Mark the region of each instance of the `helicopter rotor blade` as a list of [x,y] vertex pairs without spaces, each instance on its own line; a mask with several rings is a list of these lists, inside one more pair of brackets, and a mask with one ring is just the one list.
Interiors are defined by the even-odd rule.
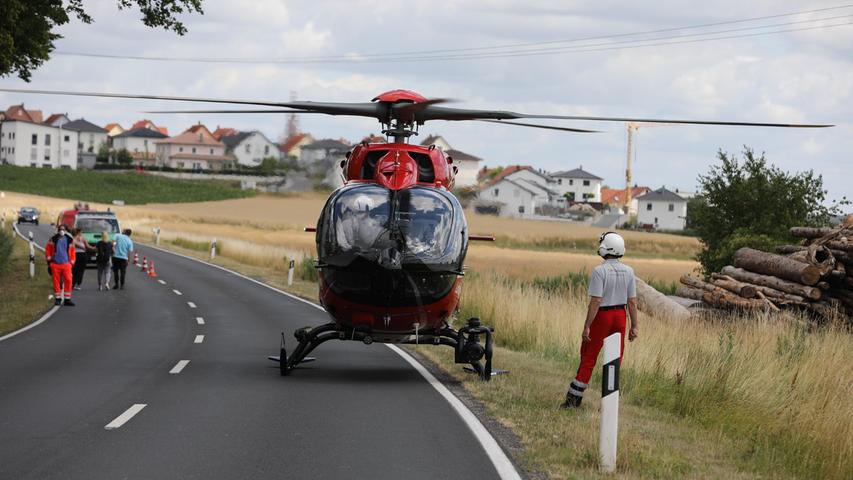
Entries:
[[238,113],[242,114],[247,113],[253,114],[264,113],[276,113],[280,114],[284,113],[291,114],[309,114],[322,113],[320,112],[291,109],[265,109],[243,110],[231,110],[172,110],[150,111],[144,111],[141,113],[164,114],[190,114],[195,113],[212,114],[219,114]]
[[561,127],[546,125],[542,125],[518,122],[498,120],[490,120],[485,119],[477,121],[499,124],[511,125],[527,127],[553,130],[580,133],[600,133],[602,131],[581,129],[566,127]]
[[717,121],[677,119],[662,119],[642,118],[559,115],[526,114],[509,111],[502,111],[467,109],[463,109],[448,107],[438,107],[430,106],[416,113],[415,118],[420,123],[431,120],[449,120],[453,121],[474,120],[543,119],[624,122],[682,124],[764,127],[797,128],[823,128],[835,126],[828,124],[789,124],[761,122]]

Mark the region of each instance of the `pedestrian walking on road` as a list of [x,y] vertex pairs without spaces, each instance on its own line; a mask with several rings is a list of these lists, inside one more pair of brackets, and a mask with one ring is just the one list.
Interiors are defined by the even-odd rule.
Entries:
[[113,244],[109,237],[109,233],[105,230],[102,234],[101,239],[96,245],[97,257],[97,271],[98,287],[99,291],[106,289],[109,290],[111,262],[114,251]]
[[590,300],[583,331],[580,353],[581,358],[577,374],[570,384],[562,408],[576,408],[580,406],[605,338],[614,333],[621,333],[621,344],[620,363],[623,354],[626,323],[626,305],[631,318],[631,327],[629,333],[629,341],[633,341],[638,335],[638,320],[635,276],[632,268],[620,262],[620,258],[625,254],[625,242],[621,236],[613,232],[606,232],[599,239],[598,254],[604,258],[604,262],[593,269],[589,285],[589,294]]
[[73,230],[73,239],[76,256],[76,262],[73,269],[73,288],[77,290],[81,289],[83,279],[89,259],[89,252],[96,250],[93,246],[89,244],[83,235],[82,230],[78,228]]
[[76,260],[76,254],[73,237],[69,234],[67,225],[60,225],[56,234],[50,239],[45,248],[45,254],[48,265],[48,270],[52,276],[54,291],[55,305],[61,305],[64,298],[64,305],[69,306],[74,306],[72,299],[72,269]]
[[121,233],[115,234],[114,239],[114,250],[112,258],[112,265],[114,280],[113,289],[124,289],[127,265],[129,257],[134,248],[133,242],[130,238],[132,231],[131,229],[126,229]]

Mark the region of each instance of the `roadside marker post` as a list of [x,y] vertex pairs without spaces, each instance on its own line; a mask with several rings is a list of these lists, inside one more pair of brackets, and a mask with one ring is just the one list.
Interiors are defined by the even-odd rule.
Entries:
[[28,237],[29,235],[29,277],[34,279],[35,273],[35,255],[34,244],[33,233],[34,232],[30,231]]
[[159,246],[160,244],[160,234],[161,230],[159,226],[157,227],[152,229],[154,234],[155,234],[155,245]]
[[214,260],[216,256],[217,240],[214,238],[211,243],[210,256],[210,260]]
[[287,281],[288,286],[292,286],[293,282],[294,273],[295,267],[295,260],[291,259],[289,262],[289,265]]
[[602,471],[609,473],[614,471],[616,466],[619,402],[619,377],[621,346],[621,333],[615,333],[604,339],[603,354],[602,387],[601,412],[600,447],[600,466]]

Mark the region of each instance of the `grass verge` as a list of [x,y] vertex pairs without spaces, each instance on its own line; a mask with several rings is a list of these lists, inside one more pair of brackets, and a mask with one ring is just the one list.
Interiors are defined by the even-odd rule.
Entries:
[[195,202],[251,197],[255,192],[241,190],[238,182],[214,180],[195,181],[181,180],[151,175],[132,173],[105,173],[82,170],[43,169],[11,166],[0,166],[0,190],[26,193],[91,202],[110,203],[114,200],[122,200],[127,204]]
[[44,262],[37,262],[36,275],[33,279],[29,279],[29,254],[27,244],[19,240],[14,240],[12,251],[8,265],[0,273],[0,336],[7,334],[32,322],[49,309],[53,304],[47,299],[52,290],[50,278],[43,267]]

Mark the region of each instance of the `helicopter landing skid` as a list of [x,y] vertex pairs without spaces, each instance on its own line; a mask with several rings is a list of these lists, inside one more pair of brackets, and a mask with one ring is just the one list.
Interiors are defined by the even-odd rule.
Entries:
[[[418,332],[414,338],[398,342],[404,344],[425,344],[446,345],[454,348],[454,359],[456,364],[469,364],[471,369],[484,381],[489,381],[494,374],[505,373],[505,371],[492,372],[493,332],[490,327],[482,326],[478,318],[471,318],[458,330],[444,328],[439,330]],[[359,328],[341,328],[333,322],[314,327],[304,327],[295,331],[294,335],[298,343],[293,352],[287,356],[284,332],[282,332],[279,356],[270,356],[269,359],[278,362],[281,376],[288,376],[299,364],[314,360],[314,358],[306,356],[321,344],[333,339],[361,341],[368,345],[375,342],[370,330]],[[484,337],[484,344],[480,343],[480,336]]]

